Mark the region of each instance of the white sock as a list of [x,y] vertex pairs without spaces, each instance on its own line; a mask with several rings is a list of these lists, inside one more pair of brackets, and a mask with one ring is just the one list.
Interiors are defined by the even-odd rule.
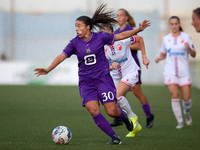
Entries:
[[172,109],[178,123],[183,122],[182,113],[179,101],[181,100],[179,99],[171,99],[171,101]]
[[117,102],[122,109],[126,111],[129,118],[135,118],[135,115],[130,106],[129,102],[128,101],[124,96],[120,96],[117,101]]
[[187,102],[186,103],[183,99],[182,101],[184,112],[184,114],[189,114],[190,113],[190,109],[192,105],[192,100],[191,99]]

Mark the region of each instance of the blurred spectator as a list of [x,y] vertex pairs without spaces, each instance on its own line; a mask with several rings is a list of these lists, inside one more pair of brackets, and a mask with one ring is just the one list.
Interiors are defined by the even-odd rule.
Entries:
[[6,61],[7,59],[7,57],[5,53],[2,53],[1,56],[1,60]]

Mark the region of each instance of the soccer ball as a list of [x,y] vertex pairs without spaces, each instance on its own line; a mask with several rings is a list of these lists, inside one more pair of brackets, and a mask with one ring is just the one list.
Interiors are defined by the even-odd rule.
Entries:
[[55,128],[52,133],[52,139],[54,142],[55,143],[60,145],[67,144],[69,143],[72,137],[72,132],[65,126],[59,126]]

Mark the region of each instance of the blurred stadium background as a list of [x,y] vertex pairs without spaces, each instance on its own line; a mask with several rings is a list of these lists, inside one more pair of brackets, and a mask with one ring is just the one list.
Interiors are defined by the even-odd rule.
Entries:
[[[113,8],[116,12],[120,8],[126,8],[134,18],[138,27],[138,23],[145,19],[149,19],[152,23],[151,27],[147,28],[144,32],[138,34],[144,38],[147,54],[151,62],[148,71],[142,64],[142,76],[143,84],[159,85],[163,85],[163,77],[164,61],[158,64],[154,62],[155,57],[159,54],[162,38],[169,33],[168,22],[169,16],[176,15],[180,17],[183,30],[191,36],[193,42],[197,52],[197,57],[194,59],[190,59],[190,69],[193,82],[193,86],[200,88],[200,34],[196,33],[195,30],[191,24],[192,18],[192,10],[200,6],[200,0],[183,0],[179,1],[175,0],[121,0],[41,0],[0,0],[0,54],[1,58],[0,65],[0,85],[7,84],[15,84],[26,85],[31,84],[54,85],[78,85],[78,73],[77,60],[75,56],[65,61],[47,76],[37,78],[32,74],[35,67],[47,67],[57,55],[61,53],[64,47],[68,44],[69,40],[75,37],[76,35],[74,23],[77,17],[81,15],[87,15],[91,17],[96,8],[102,3],[107,3],[109,8]],[[139,57],[141,61],[141,56],[139,51]]]

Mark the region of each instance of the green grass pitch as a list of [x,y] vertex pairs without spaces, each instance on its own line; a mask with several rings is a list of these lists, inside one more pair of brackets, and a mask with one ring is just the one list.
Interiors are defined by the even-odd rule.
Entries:
[[[200,149],[200,89],[191,86],[191,97],[193,101],[193,105],[191,111],[193,122],[192,126],[187,126],[184,122],[184,128],[179,130],[175,128],[177,124],[171,109],[171,105],[170,96],[167,87],[163,86],[147,86],[143,85],[142,89],[149,101],[152,112],[155,116],[154,126],[150,129],[145,129],[146,119],[139,100],[130,92],[126,95],[133,110],[139,116],[139,121],[143,128],[134,138],[126,138],[127,131],[125,125],[113,128],[115,132],[119,135],[122,141],[122,145],[107,145],[106,143],[112,140],[95,125],[89,113],[85,108],[81,106],[81,101],[77,86],[0,86],[0,150],[49,150],[53,149],[62,150],[109,150],[113,149],[122,150],[186,150],[195,150]],[[72,139],[68,145],[58,145],[54,144],[51,138],[51,132],[57,125],[63,125],[68,127],[72,133]],[[109,122],[114,121],[105,112],[104,108],[101,104],[101,113],[107,118]]]

